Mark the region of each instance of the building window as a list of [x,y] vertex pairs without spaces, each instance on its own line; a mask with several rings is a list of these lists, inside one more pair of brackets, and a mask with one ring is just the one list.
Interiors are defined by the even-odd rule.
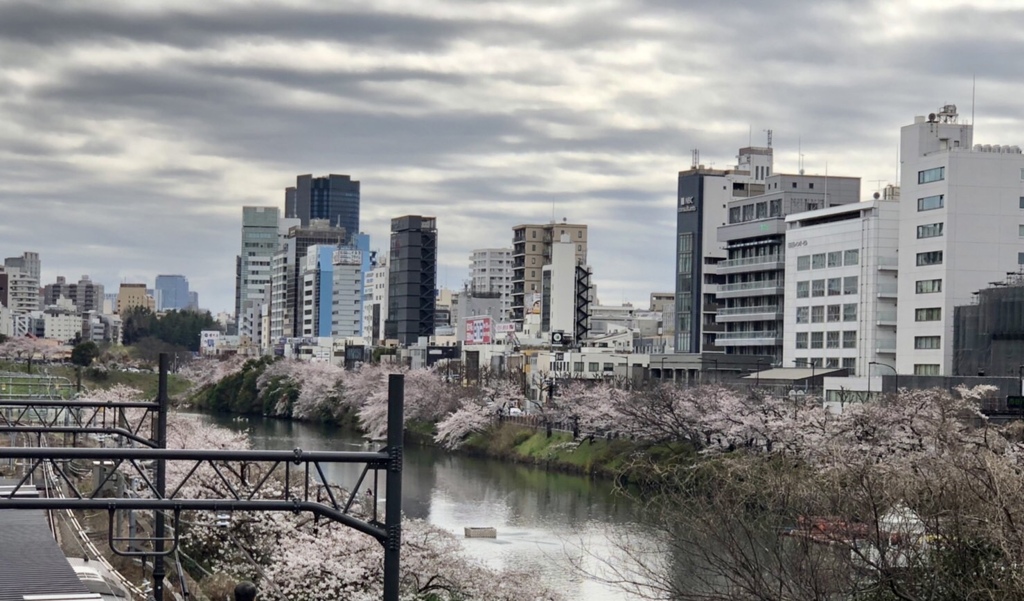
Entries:
[[[797,187],[797,182],[793,181],[791,187],[794,189],[798,188]],[[1022,171],[1024,171],[1023,169]]]
[[774,217],[781,216],[781,199],[777,199],[769,201],[769,216]]
[[928,321],[937,321],[941,320],[941,308],[922,308],[920,309],[916,309],[915,314],[915,321],[919,322]]
[[[939,237],[943,235],[943,223],[936,223],[932,224],[917,226],[917,239],[936,237]],[[1024,226],[1021,226],[1021,235],[1024,235]]]
[[943,261],[943,251],[930,251],[928,252],[918,253],[916,256],[916,262],[917,266],[941,265]]
[[816,254],[812,256],[812,267],[815,269],[820,269],[826,267],[826,256],[823,252],[822,254]]
[[939,209],[944,207],[944,195],[936,195],[917,199],[918,212],[923,211]]
[[825,310],[824,306],[815,306],[811,308],[811,323],[824,323],[824,318]]
[[918,176],[918,184],[925,184],[944,180],[944,167],[937,167],[935,168],[919,171]]
[[848,276],[843,279],[843,294],[856,294],[858,290],[858,276]]
[[844,262],[846,266],[853,266],[858,265],[859,259],[859,250],[855,249],[845,251],[844,256]]
[[825,296],[825,282],[824,278],[819,280],[812,280],[812,296],[817,297],[821,297]]
[[796,287],[796,292],[797,298],[809,298],[809,281],[798,281]]
[[856,367],[856,358],[842,358],[842,368],[847,369],[854,371]]
[[805,271],[811,269],[811,259],[810,255],[802,255],[797,258],[797,271]]
[[809,322],[809,307],[796,307],[796,324],[805,324]]
[[754,204],[750,204],[742,207],[742,221],[751,221],[754,217]]
[[796,334],[796,349],[808,349],[808,333],[804,332],[800,332]]
[[932,350],[942,348],[940,343],[942,337],[938,336],[916,336],[914,339],[914,348],[918,350]]
[[600,371],[600,367],[599,363],[595,362],[589,362],[588,365],[588,371],[591,372],[598,372]]
[[856,343],[857,331],[843,331],[842,336],[842,344],[843,348],[848,349],[856,348]]
[[914,375],[931,376],[936,376],[940,375],[938,364],[914,364]]
[[837,305],[827,305],[827,322],[839,322],[841,314],[841,305],[835,304]]
[[756,204],[756,218],[760,219],[767,218],[768,212],[767,202],[760,202]]
[[1020,197],[1019,198],[1019,208],[1024,209],[1024,196]]
[[1020,265],[1024,265],[1024,253],[1018,253],[1018,264]]
[[1019,229],[1018,233],[1019,237],[1024,237],[1024,225],[1018,225]]
[[836,349],[840,347],[840,332],[836,331],[827,332],[826,343],[826,348],[832,349]]
[[929,280],[924,280],[916,281],[916,294],[929,293],[937,293],[942,291],[942,279],[931,279]]
[[814,184],[813,182],[809,182],[808,187],[810,189],[814,189]]
[[823,348],[823,332],[812,332],[811,335],[811,349],[819,349]]
[[834,369],[839,367],[839,358],[826,358],[825,364],[825,368]]
[[741,211],[740,207],[733,207],[729,209],[729,224],[739,223],[741,220]]
[[578,230],[577,232],[578,236],[577,235],[578,239],[582,239],[583,235],[583,231],[582,230]]
[[830,278],[827,280],[828,296],[836,296],[842,294],[842,278]]
[[583,372],[584,365],[583,362],[574,362],[573,367],[573,371],[574,373],[578,373]]
[[842,253],[838,251],[827,253],[827,265],[829,268],[842,266]]
[[849,303],[843,305],[843,322],[852,322],[857,320],[857,303]]

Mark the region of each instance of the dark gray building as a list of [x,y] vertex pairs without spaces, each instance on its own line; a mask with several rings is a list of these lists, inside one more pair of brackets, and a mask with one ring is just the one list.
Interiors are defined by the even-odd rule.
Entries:
[[436,219],[432,217],[410,215],[393,219],[391,223],[391,248],[389,260],[388,312],[385,324],[385,338],[398,340],[401,345],[414,345],[421,336],[431,336],[434,332],[437,259],[437,240]]
[[954,307],[953,354],[953,368],[955,376],[1019,376],[1024,365],[1024,274],[1013,274],[1006,282],[978,291],[976,304]]
[[359,233],[360,217],[360,182],[352,179],[347,175],[330,174],[323,177],[315,177],[308,175],[297,175],[296,186],[286,188],[285,205],[285,218],[300,218],[302,226],[308,226],[311,220],[327,220],[332,226],[344,228],[350,237]]

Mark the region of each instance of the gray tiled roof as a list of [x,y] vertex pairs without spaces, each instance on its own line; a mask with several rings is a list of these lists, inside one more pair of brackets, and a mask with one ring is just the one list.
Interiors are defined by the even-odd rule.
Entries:
[[50,533],[43,511],[2,509],[0,513],[0,601],[22,601],[24,595],[41,594],[84,594],[89,592],[79,579]]

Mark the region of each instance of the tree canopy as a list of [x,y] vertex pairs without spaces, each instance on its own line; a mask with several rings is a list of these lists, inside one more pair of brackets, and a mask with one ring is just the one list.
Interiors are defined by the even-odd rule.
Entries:
[[159,315],[144,307],[134,307],[122,315],[122,342],[127,346],[133,345],[146,338],[151,337],[170,345],[185,348],[193,352],[199,352],[200,334],[202,330],[219,330],[220,328],[209,312],[185,311],[172,311]]

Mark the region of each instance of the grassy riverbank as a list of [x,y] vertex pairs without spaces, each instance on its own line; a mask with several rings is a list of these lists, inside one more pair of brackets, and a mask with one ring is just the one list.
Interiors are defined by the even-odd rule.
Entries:
[[[695,453],[686,445],[651,445],[622,438],[610,439],[584,437],[574,440],[571,434],[564,432],[553,432],[549,438],[545,431],[502,422],[483,432],[470,436],[457,452],[537,466],[556,471],[613,478],[626,476],[633,480],[638,479],[630,468],[637,460],[656,458],[663,463],[692,462]],[[421,444],[433,444],[430,424],[410,424],[406,433],[411,442]]]
[[[82,369],[82,385],[85,390],[107,389],[119,384],[139,389],[149,398],[155,398],[158,387],[158,373],[141,373],[113,370]],[[32,369],[32,376],[47,376],[65,379],[72,386],[76,385],[76,367],[63,365],[35,365]],[[173,398],[184,394],[189,389],[189,382],[175,374],[168,374],[168,394]],[[0,371],[28,375],[25,363],[0,362]]]

